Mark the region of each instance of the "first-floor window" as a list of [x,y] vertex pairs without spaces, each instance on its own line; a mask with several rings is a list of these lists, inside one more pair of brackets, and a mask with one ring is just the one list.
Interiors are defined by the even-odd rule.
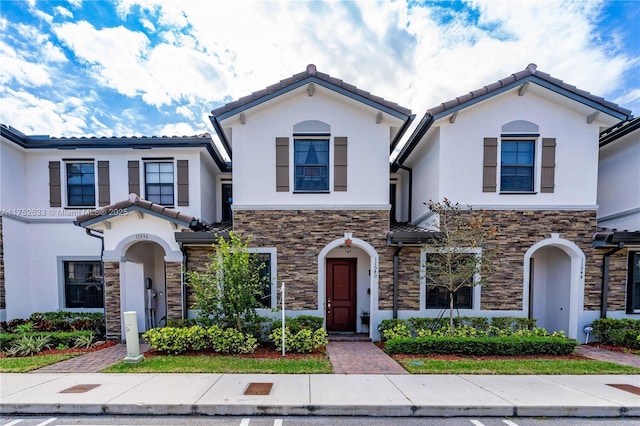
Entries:
[[[442,287],[427,286],[426,303],[426,309],[448,309],[450,305],[450,300],[451,294],[449,290]],[[454,308],[465,309],[472,309],[472,288],[467,286],[459,289],[453,294],[454,302]]]
[[267,253],[255,252],[253,256],[254,261],[259,264],[260,268],[259,272],[260,276],[261,293],[258,301],[264,308],[272,308],[272,262],[271,253]]
[[629,258],[627,292],[627,308],[628,313],[640,313],[640,252],[629,252]]
[[64,261],[65,299],[65,308],[104,308],[104,303],[103,280],[102,265],[100,261]]
[[423,268],[426,287],[425,304],[426,309],[448,309],[453,298],[453,309],[473,309],[473,286],[475,285],[478,258],[475,250],[462,248],[452,251],[447,255],[435,252],[424,253]]

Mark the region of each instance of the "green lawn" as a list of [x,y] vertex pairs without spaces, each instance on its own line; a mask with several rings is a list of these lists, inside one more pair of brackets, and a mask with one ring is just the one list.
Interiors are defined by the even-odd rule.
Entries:
[[559,375],[616,374],[640,374],[640,368],[593,360],[559,359],[528,359],[506,360],[475,360],[471,359],[451,360],[430,359],[425,357],[395,359],[411,374],[491,374],[514,375],[534,375],[538,374]]
[[315,356],[301,359],[297,358],[246,358],[234,356],[190,356],[184,355],[176,356],[165,355],[149,357],[136,364],[120,362],[101,371],[105,373],[243,373],[308,374],[332,374],[332,367],[328,358]]
[[28,357],[12,357],[0,358],[0,372],[23,373],[47,366],[83,354],[81,353],[68,353],[64,354],[35,355]]

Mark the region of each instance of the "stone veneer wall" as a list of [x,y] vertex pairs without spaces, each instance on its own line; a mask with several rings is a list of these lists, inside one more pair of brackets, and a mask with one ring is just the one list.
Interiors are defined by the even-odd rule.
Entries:
[[0,309],[6,309],[6,292],[5,285],[4,264],[3,239],[2,217],[0,215]]
[[523,310],[523,297],[524,257],[527,250],[535,244],[545,239],[551,238],[551,233],[558,233],[560,237],[576,244],[583,252],[586,258],[585,273],[584,306],[585,310],[599,310],[601,295],[601,281],[602,257],[598,255],[592,245],[592,236],[596,229],[596,211],[518,210],[489,210],[484,212],[488,217],[488,221],[499,229],[495,241],[497,251],[496,268],[490,284],[481,288],[481,310]]
[[165,261],[165,268],[166,297],[167,303],[167,321],[172,319],[176,320],[182,318],[182,285],[181,281],[182,267],[182,263],[175,261]]
[[[626,311],[626,291],[627,287],[628,257],[629,250],[626,248],[617,252],[610,256],[609,261],[608,293],[607,302],[607,309],[613,311]],[[597,258],[599,264],[602,265],[604,261],[603,258],[604,254],[612,248],[608,247],[595,250]]]
[[251,236],[251,246],[264,247],[277,247],[278,278],[288,285],[287,302],[291,309],[318,309],[318,255],[325,246],[334,240],[343,238],[345,232],[351,232],[353,237],[368,242],[379,254],[379,283],[381,304],[389,305],[390,301],[386,301],[392,284],[392,257],[387,254],[394,249],[386,246],[385,232],[389,229],[389,211],[382,210],[234,210],[234,231],[245,236]]
[[[201,246],[203,245],[186,245],[184,249],[186,253],[186,269],[190,271],[205,272],[206,270],[206,264],[210,262],[210,257],[213,253],[213,249],[211,245]],[[192,308],[195,301],[194,296],[194,291],[190,286],[186,286],[186,302],[188,307]]]
[[121,340],[121,313],[120,270],[120,264],[116,261],[105,261],[103,267],[103,272],[105,299],[105,309],[106,335],[107,339],[114,340]]

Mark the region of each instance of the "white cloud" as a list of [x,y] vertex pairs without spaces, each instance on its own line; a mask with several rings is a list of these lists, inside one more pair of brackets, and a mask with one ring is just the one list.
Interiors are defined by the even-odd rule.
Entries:
[[56,6],[54,9],[54,10],[58,15],[69,18],[73,18],[73,13],[67,9],[61,6]]

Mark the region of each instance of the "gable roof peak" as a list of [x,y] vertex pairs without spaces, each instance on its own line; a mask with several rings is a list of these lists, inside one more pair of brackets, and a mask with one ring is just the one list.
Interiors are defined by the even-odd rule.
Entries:
[[309,75],[315,75],[317,71],[315,64],[308,64],[306,70]]
[[526,70],[530,72],[531,74],[535,74],[537,70],[537,65],[534,63],[530,63],[526,68]]

